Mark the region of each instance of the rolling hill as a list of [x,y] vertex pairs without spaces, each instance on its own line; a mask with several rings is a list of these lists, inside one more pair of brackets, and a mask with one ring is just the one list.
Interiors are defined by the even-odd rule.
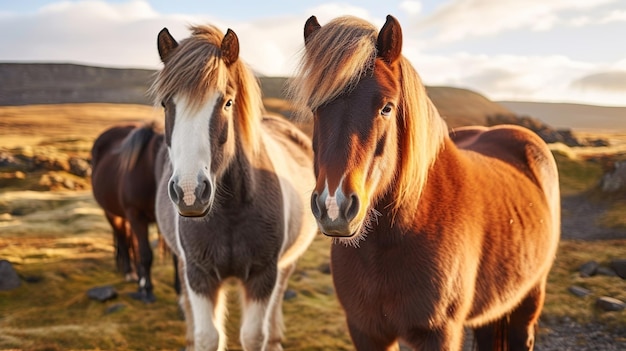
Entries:
[[590,130],[607,131],[626,130],[626,107],[616,107],[596,106],[567,103],[516,102],[508,101],[499,102],[499,104],[519,115],[527,115],[535,117],[557,128],[571,128],[577,130]]
[[[0,63],[0,106],[14,106],[48,104],[87,103],[106,103],[152,105],[152,101],[147,92],[156,72],[155,70],[105,68],[71,64],[31,63]],[[462,88],[432,86],[427,88],[428,94],[451,128],[466,125],[489,125],[489,119],[497,116],[512,117],[519,115],[534,117],[554,127],[565,129],[579,129],[626,130],[626,107],[605,107],[570,104],[556,104],[525,102],[495,102],[476,92]],[[287,77],[266,77],[260,76],[259,80],[264,94],[266,107],[269,111],[291,117],[291,107],[284,94]]]
[[[71,64],[22,63],[0,63],[0,79],[3,83],[0,87],[0,105],[11,106],[69,103],[114,103],[151,105],[152,101],[146,92],[154,78],[155,71],[139,69],[123,69],[96,67]],[[475,92],[464,89],[441,87],[427,87],[428,94],[450,126],[476,124],[485,125],[487,116],[500,114],[513,115],[511,111]],[[279,113],[289,117],[290,107],[284,93],[287,77],[259,77],[267,108],[271,112]]]

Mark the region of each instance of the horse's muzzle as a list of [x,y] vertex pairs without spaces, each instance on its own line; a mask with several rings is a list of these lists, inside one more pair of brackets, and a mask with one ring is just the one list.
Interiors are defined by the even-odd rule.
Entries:
[[347,197],[339,195],[332,198],[331,202],[327,196],[320,196],[317,192],[313,192],[311,199],[311,206],[312,212],[317,221],[318,227],[323,234],[332,237],[350,237],[356,234],[358,225],[355,225],[354,220],[359,211],[360,205],[360,201],[354,193]]
[[203,217],[209,212],[212,204],[211,185],[208,179],[201,180],[196,187],[192,197],[193,201],[190,205],[189,194],[185,194],[184,190],[179,184],[176,178],[174,178],[169,182],[168,193],[171,200],[176,207],[180,215],[186,217]]

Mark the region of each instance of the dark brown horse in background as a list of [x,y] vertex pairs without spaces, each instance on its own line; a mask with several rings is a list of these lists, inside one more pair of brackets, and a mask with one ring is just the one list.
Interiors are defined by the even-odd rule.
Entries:
[[163,135],[153,123],[140,126],[135,125],[115,126],[105,131],[96,139],[92,148],[92,190],[97,203],[103,208],[106,217],[112,227],[116,249],[116,267],[130,280],[134,278],[133,265],[138,279],[138,293],[133,296],[146,302],[151,302],[155,300],[151,278],[151,268],[153,256],[149,241],[149,224],[156,222],[155,211],[156,182],[154,172],[156,154],[163,142]]
[[305,23],[305,48],[303,60],[291,90],[295,103],[314,115],[313,145],[315,152],[314,165],[317,182],[311,198],[312,211],[322,232],[335,238],[331,253],[331,268],[338,297],[346,313],[350,334],[357,350],[397,350],[399,340],[418,350],[460,350],[465,325],[474,329],[478,350],[532,350],[537,322],[543,306],[547,277],[555,256],[560,234],[560,205],[557,166],[546,144],[530,130],[512,126],[465,128],[448,134],[447,127],[430,100],[419,77],[407,59],[402,56],[402,32],[399,23],[390,15],[380,32],[368,22],[352,17],[340,17],[321,27],[314,16]]

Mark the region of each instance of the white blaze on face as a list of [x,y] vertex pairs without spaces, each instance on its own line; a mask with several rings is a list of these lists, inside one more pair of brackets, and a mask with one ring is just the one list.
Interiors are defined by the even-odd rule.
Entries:
[[336,196],[328,196],[325,201],[325,204],[327,208],[327,213],[330,219],[334,221],[338,218],[339,214],[339,207],[337,203],[337,199]]
[[330,195],[330,190],[328,187],[328,183],[326,180],[326,186],[322,192],[321,196],[325,204],[328,217],[333,221],[339,217],[339,213],[340,209],[339,202],[346,200],[341,188],[344,178],[343,176],[337,187],[333,192],[334,195]]
[[195,190],[198,185],[198,176],[202,172],[211,180],[210,172],[211,166],[211,154],[209,134],[209,124],[219,94],[213,94],[201,108],[192,113],[186,98],[175,96],[174,101],[177,113],[171,140],[171,145],[169,153],[173,168],[173,174],[172,179],[178,179],[178,185],[183,191],[183,200],[186,205],[193,205],[196,199]]

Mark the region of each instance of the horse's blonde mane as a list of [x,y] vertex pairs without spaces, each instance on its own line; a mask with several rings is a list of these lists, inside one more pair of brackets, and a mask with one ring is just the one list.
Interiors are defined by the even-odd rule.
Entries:
[[[290,83],[289,94],[300,117],[307,116],[313,111],[343,93],[349,92],[359,81],[364,74],[370,74],[377,56],[377,29],[366,21],[355,17],[346,16],[335,19],[311,34],[307,41],[296,76]],[[407,59],[403,57],[397,62],[400,74],[401,92],[398,120],[400,159],[398,167],[395,210],[402,207],[412,214],[417,207],[418,199],[426,183],[428,174],[447,134],[447,126],[430,100],[418,74]]]
[[221,44],[224,34],[214,26],[208,25],[190,26],[191,36],[180,41],[178,46],[167,59],[162,70],[158,73],[157,77],[150,90],[157,104],[174,95],[184,96],[189,103],[192,110],[198,110],[213,92],[225,92],[230,78],[237,92],[235,101],[236,117],[243,144],[249,146],[252,152],[257,152],[260,141],[259,130],[261,117],[264,110],[261,92],[258,81],[250,70],[240,59],[228,66],[221,59]]
[[347,92],[357,83],[363,75],[372,68],[376,57],[376,47],[377,33],[376,28],[369,23],[358,18],[350,16],[344,16],[333,20],[311,35],[312,37],[306,44],[305,51],[295,76],[290,82],[288,94],[300,119],[308,116],[311,110],[315,110],[327,102],[332,100],[342,93]]

